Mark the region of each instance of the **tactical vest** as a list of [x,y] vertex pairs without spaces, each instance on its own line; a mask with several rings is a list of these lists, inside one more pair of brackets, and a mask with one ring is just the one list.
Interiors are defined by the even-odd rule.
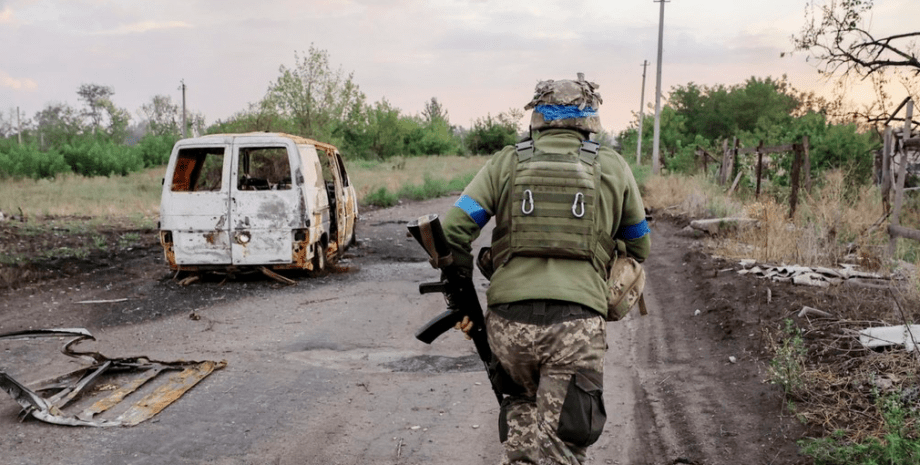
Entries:
[[599,144],[585,140],[577,153],[549,153],[535,150],[533,140],[517,143],[517,163],[511,178],[512,195],[510,204],[492,234],[492,258],[495,271],[515,256],[523,256],[588,260],[603,275],[615,249],[615,244],[610,231],[603,231],[596,221],[599,200],[600,168],[597,159]]

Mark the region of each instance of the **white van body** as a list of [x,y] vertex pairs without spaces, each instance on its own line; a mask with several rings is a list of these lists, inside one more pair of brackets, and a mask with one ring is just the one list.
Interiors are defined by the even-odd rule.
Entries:
[[316,270],[336,261],[348,246],[356,242],[357,199],[339,152],[334,146],[301,137],[278,133],[247,133],[243,134],[219,134],[180,140],[174,146],[164,179],[160,211],[160,238],[170,269],[187,271],[262,266],[278,269],[293,268]]

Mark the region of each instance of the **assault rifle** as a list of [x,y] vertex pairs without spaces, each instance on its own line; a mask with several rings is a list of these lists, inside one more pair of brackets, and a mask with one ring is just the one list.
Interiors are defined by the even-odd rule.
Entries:
[[483,313],[471,276],[464,276],[455,265],[437,215],[429,214],[409,223],[408,230],[429,255],[429,263],[435,268],[441,270],[441,281],[422,283],[419,288],[421,294],[437,292],[443,293],[447,304],[447,310],[431,320],[416,332],[415,337],[426,344],[431,344],[438,336],[451,329],[466,316],[474,325],[468,334],[474,343],[476,350],[488,373],[493,389],[500,404],[504,398],[496,382],[501,365],[492,361],[492,353],[488,342]]

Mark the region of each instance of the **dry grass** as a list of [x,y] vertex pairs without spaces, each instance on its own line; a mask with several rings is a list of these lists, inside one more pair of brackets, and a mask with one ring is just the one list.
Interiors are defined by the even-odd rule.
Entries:
[[683,215],[696,218],[736,216],[742,212],[742,204],[738,201],[719,193],[718,187],[706,181],[704,177],[698,176],[650,176],[644,185],[643,198],[646,207],[657,210],[662,210],[675,215]]
[[[159,214],[162,179],[166,167],[157,167],[123,177],[85,177],[74,175],[63,175],[54,180],[21,180],[7,179],[0,182],[0,211],[9,216],[18,216],[20,211],[28,218],[33,220],[43,217],[75,216],[105,219],[112,218],[132,218],[155,221]],[[346,163],[349,174],[357,190],[359,201],[371,191],[384,187],[394,192],[408,184],[421,184],[426,176],[446,180],[477,172],[487,161],[488,157],[443,156],[439,157],[424,157],[398,158],[384,162],[351,161]]]
[[808,266],[835,266],[846,260],[854,260],[867,269],[879,269],[886,261],[888,240],[879,191],[874,185],[855,189],[847,184],[843,172],[831,172],[826,175],[821,186],[802,196],[794,220],[788,217],[789,206],[769,199],[745,204],[724,194],[721,188],[701,177],[653,177],[646,183],[644,200],[649,207],[696,218],[712,218],[739,216],[759,220],[756,227],[742,229],[718,238],[711,244],[719,254],[729,258],[752,258],[761,262],[793,264]]
[[158,217],[163,172],[164,168],[154,168],[122,177],[85,177],[74,175],[63,175],[54,180],[16,180],[8,179],[0,183],[0,210],[7,215],[20,215],[20,210],[29,219],[51,216],[68,216],[102,218],[132,218],[149,220]]

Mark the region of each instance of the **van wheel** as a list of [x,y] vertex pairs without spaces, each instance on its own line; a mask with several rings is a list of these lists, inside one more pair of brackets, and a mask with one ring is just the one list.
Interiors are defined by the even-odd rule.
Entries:
[[326,266],[326,250],[322,243],[317,243],[315,247],[315,253],[312,261],[313,267],[313,272],[318,272],[324,270]]

